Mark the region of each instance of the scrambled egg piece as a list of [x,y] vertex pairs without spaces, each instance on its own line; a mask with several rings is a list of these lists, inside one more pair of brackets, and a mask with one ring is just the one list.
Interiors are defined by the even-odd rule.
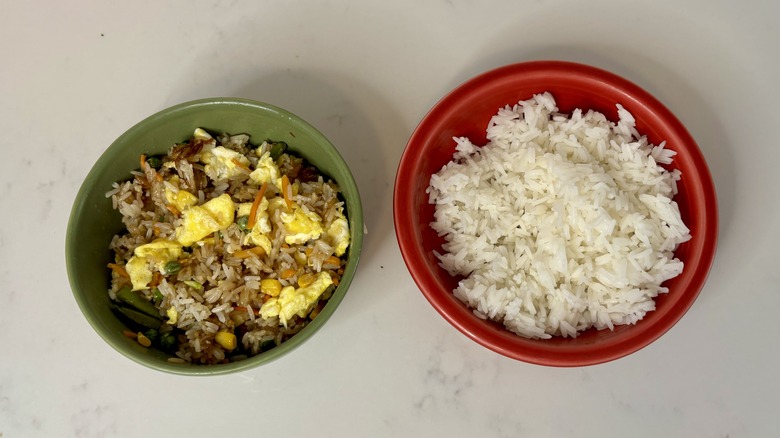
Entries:
[[190,246],[194,243],[204,238],[219,229],[219,224],[204,208],[197,206],[193,206],[183,212],[183,220],[182,225],[175,230],[176,240],[184,246]]
[[278,297],[271,298],[263,304],[260,310],[261,316],[266,319],[276,316],[278,316],[281,323],[286,327],[288,322],[296,315],[300,317],[305,317],[316,302],[329,286],[333,284],[331,276],[326,272],[320,272],[313,283],[306,287],[302,287],[297,289],[292,286],[284,287]]
[[183,252],[182,247],[179,243],[160,238],[155,240],[150,243],[139,246],[135,248],[134,253],[135,256],[149,259],[154,262],[160,265],[164,265],[166,263],[180,258]]
[[218,197],[212,199],[200,206],[206,211],[216,220],[220,227],[220,229],[224,229],[230,226],[234,221],[236,206],[230,195],[226,194],[223,194]]
[[196,128],[193,134],[193,137],[197,139],[208,140],[213,139],[213,137],[206,131],[201,128]]
[[196,161],[203,161],[202,157],[209,154],[209,152],[215,148],[217,142],[208,132],[201,128],[197,128],[193,134],[193,139],[201,140],[202,148],[200,152],[190,159],[192,162],[193,158]]
[[[276,184],[278,179],[280,179],[281,175],[279,168],[271,157],[269,152],[267,152],[261,156],[256,166],[256,169],[249,175],[251,180],[261,186],[263,183]],[[278,188],[282,186],[277,183]]]
[[321,218],[314,212],[310,211],[304,207],[294,204],[291,212],[282,212],[280,216],[283,225],[287,232],[285,239],[286,244],[303,244],[310,240],[319,238],[323,231]]
[[283,197],[278,196],[269,199],[267,210],[270,214],[274,214],[278,210],[282,210],[280,217],[282,223],[288,235],[284,237],[287,244],[303,244],[310,240],[319,238],[323,232],[322,221],[319,215],[297,204],[293,203],[292,209],[289,212]]
[[174,191],[166,187],[164,194],[166,201],[180,211],[182,211],[189,207],[196,205],[198,201],[197,197],[191,193],[185,190]]
[[341,212],[337,212],[336,217],[326,231],[326,235],[328,239],[328,243],[333,247],[336,256],[340,256],[344,254],[350,243],[350,237],[348,223],[346,218]]
[[245,172],[243,168],[248,168],[251,163],[243,154],[221,146],[217,146],[209,150],[202,152],[200,160],[205,164],[204,171],[209,178],[215,181],[224,180],[235,177]]
[[168,320],[167,322],[172,325],[176,325],[176,324],[178,320],[178,312],[175,307],[173,307],[173,306],[166,310],[166,315],[168,316]]
[[133,256],[126,264],[125,268],[130,278],[134,291],[146,289],[149,283],[151,282],[153,275],[152,271],[149,267],[148,259],[141,257],[137,257]]
[[189,246],[215,232],[226,228],[233,223],[235,214],[235,204],[228,194],[224,194],[199,206],[193,206],[187,209],[183,213],[183,222],[175,231],[176,239],[182,246]]
[[176,242],[164,239],[157,239],[150,243],[138,246],[134,251],[134,256],[126,263],[126,270],[130,278],[134,290],[139,290],[146,289],[153,277],[153,271],[150,264],[155,265],[158,270],[162,270],[166,263],[179,259],[182,254],[182,246]]
[[272,214],[279,209],[286,208],[286,204],[282,196],[277,196],[269,199],[268,202],[268,206],[267,210]]
[[[270,254],[272,249],[272,243],[269,235],[272,230],[269,219],[268,210],[269,203],[267,199],[263,198],[258,206],[255,223],[252,229],[246,234],[242,243],[244,245],[254,245],[262,248],[266,254]],[[250,216],[252,203],[242,203],[238,205],[238,216]]]

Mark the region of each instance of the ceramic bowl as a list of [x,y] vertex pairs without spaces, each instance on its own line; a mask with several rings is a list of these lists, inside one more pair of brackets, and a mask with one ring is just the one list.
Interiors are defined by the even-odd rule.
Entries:
[[[715,254],[718,225],[718,217],[714,185],[704,158],[693,138],[679,120],[658,100],[636,85],[612,73],[586,65],[557,61],[536,61],[505,66],[482,74],[460,85],[440,100],[423,119],[410,138],[399,164],[394,193],[394,220],[398,242],[405,262],[416,284],[433,307],[455,328],[478,343],[505,356],[532,363],[553,366],[585,366],[614,360],[643,348],[668,331],[688,310],[704,285]],[[590,329],[575,338],[554,337],[548,340],[532,340],[515,335],[497,323],[480,319],[451,293],[459,281],[439,266],[433,251],[441,251],[442,240],[428,225],[434,218],[434,206],[428,203],[426,191],[431,175],[452,159],[455,148],[453,137],[467,136],[476,144],[485,144],[487,123],[500,107],[511,105],[545,91],[552,92],[561,112],[568,113],[577,108],[598,110],[615,122],[617,118],[616,104],[621,104],[635,116],[638,131],[655,144],[666,140],[666,147],[677,152],[672,165],[683,173],[676,198],[684,222],[691,229],[692,239],[678,247],[674,255],[686,264],[682,275],[663,283],[670,291],[656,298],[656,308],[635,325],[617,326],[614,331]]]
[[[346,294],[357,267],[362,246],[363,216],[359,192],[349,168],[334,146],[319,131],[296,115],[275,106],[250,100],[230,98],[214,98],[183,103],[163,110],[145,119],[128,130],[109,146],[87,175],[75,199],[67,228],[66,245],[67,270],[73,294],[83,314],[100,337],[121,354],[147,367],[171,373],[189,375],[214,375],[246,370],[278,358],[304,343],[330,318]],[[152,348],[145,348],[121,334],[126,328],[110,309],[108,292],[111,272],[105,267],[111,260],[109,246],[112,236],[123,230],[120,214],[112,208],[111,199],[105,197],[113,182],[130,178],[130,172],[139,168],[139,157],[142,153],[148,156],[166,153],[173,144],[187,140],[198,127],[214,132],[244,133],[250,135],[250,142],[257,143],[270,139],[287,142],[291,151],[304,158],[337,182],[342,191],[351,232],[351,244],[348,250],[345,271],[340,283],[325,307],[314,320],[295,336],[275,348],[244,360],[227,364],[207,365],[176,364],[168,361],[169,355]]]

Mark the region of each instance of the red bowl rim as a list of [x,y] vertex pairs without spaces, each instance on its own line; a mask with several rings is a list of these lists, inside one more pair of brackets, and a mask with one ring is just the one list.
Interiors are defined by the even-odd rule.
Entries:
[[[440,315],[459,331],[486,348],[505,356],[533,364],[562,367],[587,366],[612,361],[642,349],[660,337],[676,324],[693,304],[707,279],[716,252],[718,233],[717,201],[713,181],[705,160],[694,139],[674,114],[653,96],[635,84],[610,72],[591,66],[572,62],[543,60],[511,64],[488,71],[466,81],[448,93],[433,106],[414,130],[401,157],[396,175],[393,202],[393,211],[396,236],[403,259],[413,279],[424,296]],[[464,97],[476,93],[491,83],[511,80],[519,75],[544,75],[548,77],[570,77],[613,88],[626,99],[651,109],[655,117],[671,125],[678,139],[692,157],[698,177],[693,183],[692,191],[702,198],[697,201],[703,208],[702,216],[707,220],[700,225],[706,235],[697,250],[700,254],[684,296],[678,300],[675,307],[654,324],[653,330],[645,330],[637,337],[631,337],[620,343],[614,343],[605,348],[560,355],[542,351],[509,348],[503,340],[476,320],[461,320],[452,314],[461,303],[441,293],[434,279],[427,275],[426,260],[413,243],[420,238],[414,234],[413,199],[406,190],[396,190],[418,174],[418,154],[414,145],[425,141],[443,123],[438,119],[447,113],[447,108]]]

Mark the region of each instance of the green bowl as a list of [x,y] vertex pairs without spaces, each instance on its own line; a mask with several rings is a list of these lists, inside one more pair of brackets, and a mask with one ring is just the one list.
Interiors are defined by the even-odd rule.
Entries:
[[[232,98],[210,98],[183,103],[161,111],[136,124],[109,146],[90,171],[77,194],[68,223],[66,239],[66,262],[70,285],[79,307],[95,331],[118,352],[142,365],[158,370],[181,375],[213,375],[230,373],[249,369],[281,357],[306,341],[330,318],[344,297],[354,276],[362,247],[363,229],[363,213],[358,189],[347,164],[327,138],[307,122],[285,110],[261,102]],[[242,361],[227,364],[209,365],[178,364],[166,361],[170,356],[157,350],[144,348],[135,341],[122,335],[126,327],[110,310],[108,293],[110,273],[106,265],[112,260],[109,245],[112,237],[123,229],[120,214],[112,208],[111,200],[105,196],[113,182],[129,178],[131,170],[139,168],[139,156],[166,153],[173,144],[190,138],[194,129],[200,127],[212,132],[246,133],[254,144],[266,139],[281,140],[288,144],[290,150],[303,157],[337,182],[345,199],[351,237],[344,274],[339,285],[325,307],[314,320],[295,336],[275,348]]]

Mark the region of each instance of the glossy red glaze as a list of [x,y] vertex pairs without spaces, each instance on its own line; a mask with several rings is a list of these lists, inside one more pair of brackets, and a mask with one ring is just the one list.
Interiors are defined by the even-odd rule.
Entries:
[[[505,356],[531,363],[552,366],[585,366],[614,360],[643,348],[668,331],[690,308],[706,281],[715,253],[718,230],[718,219],[715,190],[706,162],[694,140],[681,123],[663,104],[634,84],[614,74],[586,65],[556,61],[537,61],[510,65],[487,72],[460,85],[435,105],[416,128],[406,147],[397,172],[394,194],[394,219],[397,238],[405,262],[416,284],[433,307],[457,329],[478,343]],[[425,192],[431,175],[452,159],[455,148],[454,136],[466,136],[476,144],[484,144],[487,124],[500,107],[530,98],[535,93],[552,92],[561,111],[567,113],[577,108],[598,110],[615,122],[618,102],[636,117],[638,131],[655,144],[665,140],[668,148],[678,152],[671,167],[681,169],[682,176],[676,198],[683,220],[691,230],[692,239],[679,247],[675,254],[686,264],[680,276],[665,283],[670,292],[656,298],[656,309],[634,326],[618,326],[614,331],[590,329],[574,339],[531,340],[517,336],[496,323],[480,320],[452,294],[458,280],[439,267],[433,251],[439,250],[443,242],[429,226],[434,210]]]

